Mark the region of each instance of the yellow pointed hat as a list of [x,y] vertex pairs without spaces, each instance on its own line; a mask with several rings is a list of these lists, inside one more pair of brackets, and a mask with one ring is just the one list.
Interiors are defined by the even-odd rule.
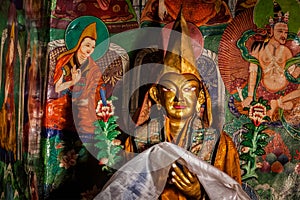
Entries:
[[97,35],[96,22],[94,22],[85,27],[80,36],[76,45],[76,46],[69,50],[65,52],[60,54],[57,59],[58,59],[68,54],[76,52],[81,44],[81,42],[82,42],[84,38],[89,37],[95,40],[97,40]]
[[[193,74],[199,81],[202,86],[202,90],[204,91],[205,105],[206,106],[205,111],[203,118],[202,118],[205,126],[210,126],[212,122],[212,112],[211,99],[209,93],[207,89],[203,83],[200,75],[197,68],[190,37],[189,36],[189,32],[187,24],[182,14],[182,9],[181,9],[173,25],[172,31],[171,31],[167,50],[166,54],[164,58],[164,66],[159,76],[157,81],[159,82],[162,76],[168,73],[189,74]],[[148,91],[143,101],[142,106],[139,112],[135,118],[136,124],[138,126],[142,124],[149,119],[150,115],[150,111],[152,104],[149,98],[149,91]]]
[[190,36],[187,23],[182,14],[182,9],[181,9],[173,25],[169,40],[167,52],[164,58],[164,63],[165,67],[162,73],[162,75],[169,72],[174,72],[178,73],[183,74],[187,73],[195,75],[201,81],[201,77],[195,64],[195,59]]
[[206,113],[204,113],[206,119],[204,119],[209,127],[212,122],[212,111],[211,98],[207,88],[205,86],[202,81],[201,75],[200,75],[197,66],[196,68],[196,63],[190,36],[187,23],[183,16],[181,9],[175,21],[170,35],[167,52],[164,58],[164,63],[165,67],[164,67],[160,77],[162,77],[164,74],[174,72],[172,73],[187,74],[192,74],[199,80],[202,85],[202,89],[204,90],[206,110]]

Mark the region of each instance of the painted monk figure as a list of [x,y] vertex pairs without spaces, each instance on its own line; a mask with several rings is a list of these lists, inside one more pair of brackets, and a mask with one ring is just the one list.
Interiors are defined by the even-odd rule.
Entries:
[[[44,124],[45,128],[44,137],[46,146],[44,148],[49,150],[50,154],[46,154],[44,159],[45,165],[45,196],[54,199],[78,199],[93,187],[101,187],[102,182],[95,179],[100,177],[104,180],[106,176],[100,172],[101,168],[98,164],[96,159],[86,150],[83,144],[93,141],[95,127],[93,123],[97,120],[95,109],[100,97],[99,92],[103,82],[101,70],[92,57],[95,48],[104,36],[104,34],[100,34],[104,24],[97,18],[88,16],[75,19],[70,23],[66,31],[65,44],[68,50],[59,54],[57,60],[53,73],[53,77],[49,76],[49,87],[45,111],[45,117]],[[83,165],[88,170],[82,170]],[[88,179],[84,177],[93,176]]]
[[98,95],[97,100],[101,97],[95,92],[91,93],[97,89],[103,82],[101,78],[101,73],[99,68],[90,56],[93,52],[95,47],[97,36],[96,27],[96,23],[91,23],[82,32],[76,46],[72,49],[63,53],[59,56],[53,78],[55,86],[55,92],[59,94],[59,98],[52,100],[48,100],[46,111],[47,122],[46,127],[52,129],[75,131],[75,126],[73,121],[72,112],[74,112],[71,105],[75,98],[79,105],[77,107],[80,111],[81,115],[87,119],[82,119],[77,115],[79,121],[77,122],[81,130],[76,130],[82,133],[93,133],[94,129],[93,123],[97,119],[92,117],[89,118],[85,117],[95,109],[95,95]]

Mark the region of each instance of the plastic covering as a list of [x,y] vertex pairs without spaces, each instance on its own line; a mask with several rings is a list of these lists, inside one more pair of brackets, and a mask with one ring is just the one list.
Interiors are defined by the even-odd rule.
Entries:
[[243,190],[241,185],[229,176],[206,162],[201,160],[193,154],[182,148],[171,143],[164,142],[155,145],[142,153],[138,155],[129,161],[118,170],[107,183],[100,194],[94,199],[112,199],[116,200],[121,199],[141,199],[148,200],[158,199],[164,188],[167,181],[169,172],[172,164],[180,158],[186,162],[185,164],[191,172],[197,175],[198,179],[202,185],[210,199],[215,199],[213,200],[222,199],[230,200],[239,199],[250,199],[247,194]]

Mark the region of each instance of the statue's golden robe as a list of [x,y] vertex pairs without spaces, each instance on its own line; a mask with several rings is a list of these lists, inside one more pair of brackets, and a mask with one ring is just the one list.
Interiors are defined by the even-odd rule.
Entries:
[[[202,128],[201,121],[196,117],[191,119],[183,129],[187,130],[182,132],[181,137],[174,140],[172,135],[169,131],[166,124],[163,128],[158,119],[155,119],[140,127],[135,132],[135,136],[127,139],[125,146],[125,150],[129,152],[137,152],[139,153],[156,144],[165,141],[174,143],[198,156],[202,160],[204,160],[230,176],[239,183],[241,184],[241,175],[239,157],[237,150],[230,136],[223,131],[220,135],[215,129],[206,129]],[[179,200],[186,199],[186,197],[176,189],[173,185],[167,184],[163,192],[160,197],[160,199],[167,200]],[[168,118],[165,118],[165,123],[168,124]]]

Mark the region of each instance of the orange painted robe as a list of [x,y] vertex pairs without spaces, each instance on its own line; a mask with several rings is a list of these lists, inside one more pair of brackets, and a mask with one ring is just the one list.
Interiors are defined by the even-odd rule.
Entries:
[[[49,99],[46,106],[46,117],[45,124],[46,128],[58,130],[78,131],[81,133],[94,133],[94,126],[93,124],[97,119],[95,111],[97,103],[100,98],[100,88],[103,83],[101,70],[94,61],[90,58],[80,67],[81,71],[81,79],[73,86],[63,91],[61,91],[57,99]],[[71,68],[76,62],[73,54],[68,54],[61,58],[57,63],[53,79],[55,84],[62,75],[64,82],[72,80],[71,73]]]

